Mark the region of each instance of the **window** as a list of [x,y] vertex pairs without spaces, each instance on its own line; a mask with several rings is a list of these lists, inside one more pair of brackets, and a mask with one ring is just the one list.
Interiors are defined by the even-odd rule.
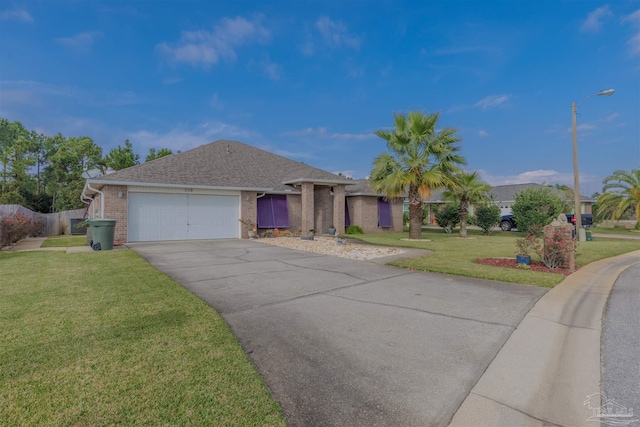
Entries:
[[288,206],[287,204],[286,195],[266,195],[257,199],[257,212],[258,228],[289,228],[289,223]]
[[389,201],[386,201],[382,198],[378,198],[378,227],[392,227],[392,222],[391,205]]

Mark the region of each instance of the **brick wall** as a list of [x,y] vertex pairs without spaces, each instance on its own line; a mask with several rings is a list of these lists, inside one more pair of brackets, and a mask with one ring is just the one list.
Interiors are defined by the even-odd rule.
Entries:
[[301,195],[297,194],[287,194],[287,201],[289,213],[289,219],[290,225],[289,230],[292,232],[302,232],[302,199]]
[[391,201],[392,219],[393,227],[387,228],[382,228],[378,227],[378,201],[377,197],[371,196],[353,196],[347,198],[347,202],[349,209],[351,224],[360,226],[365,233],[398,232],[402,231],[402,226],[403,204],[402,200],[397,200]]
[[105,199],[104,208],[104,219],[115,219],[116,223],[114,240],[118,242],[127,242],[127,186],[105,185],[101,190],[104,194]]
[[330,193],[330,187],[326,186],[320,186],[316,185],[314,189],[314,216],[315,214],[314,228],[317,233],[327,233],[329,226],[333,224],[333,198]]
[[[257,226],[257,193],[249,191],[241,191],[241,210],[240,215],[242,219],[249,221],[253,224]],[[248,232],[252,228],[248,225],[241,222],[241,230],[240,237],[244,239],[248,239]]]

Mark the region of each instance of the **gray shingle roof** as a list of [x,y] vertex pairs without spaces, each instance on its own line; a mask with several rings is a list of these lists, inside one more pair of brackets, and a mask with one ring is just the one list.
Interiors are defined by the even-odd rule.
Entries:
[[220,140],[184,152],[167,156],[142,164],[118,171],[112,174],[98,178],[95,182],[111,181],[115,182],[184,185],[242,188],[272,189],[276,191],[292,190],[292,187],[282,182],[301,181],[335,183],[347,183],[344,178],[322,170],[257,148],[240,142]]

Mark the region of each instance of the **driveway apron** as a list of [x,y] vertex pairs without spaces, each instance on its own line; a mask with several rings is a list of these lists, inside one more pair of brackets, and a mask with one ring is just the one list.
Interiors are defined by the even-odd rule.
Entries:
[[418,272],[367,262],[309,253],[243,240],[217,240],[128,245],[137,253],[215,308],[222,315],[265,380],[273,396],[281,404],[289,426],[447,426],[454,413],[523,317],[546,290],[538,287]]

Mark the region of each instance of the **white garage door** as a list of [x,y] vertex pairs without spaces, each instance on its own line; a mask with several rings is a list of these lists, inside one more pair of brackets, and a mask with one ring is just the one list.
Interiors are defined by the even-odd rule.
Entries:
[[134,193],[130,192],[128,196],[128,238],[129,242],[145,241],[182,240],[228,238],[239,238],[239,197],[230,195],[171,194],[163,193]]

